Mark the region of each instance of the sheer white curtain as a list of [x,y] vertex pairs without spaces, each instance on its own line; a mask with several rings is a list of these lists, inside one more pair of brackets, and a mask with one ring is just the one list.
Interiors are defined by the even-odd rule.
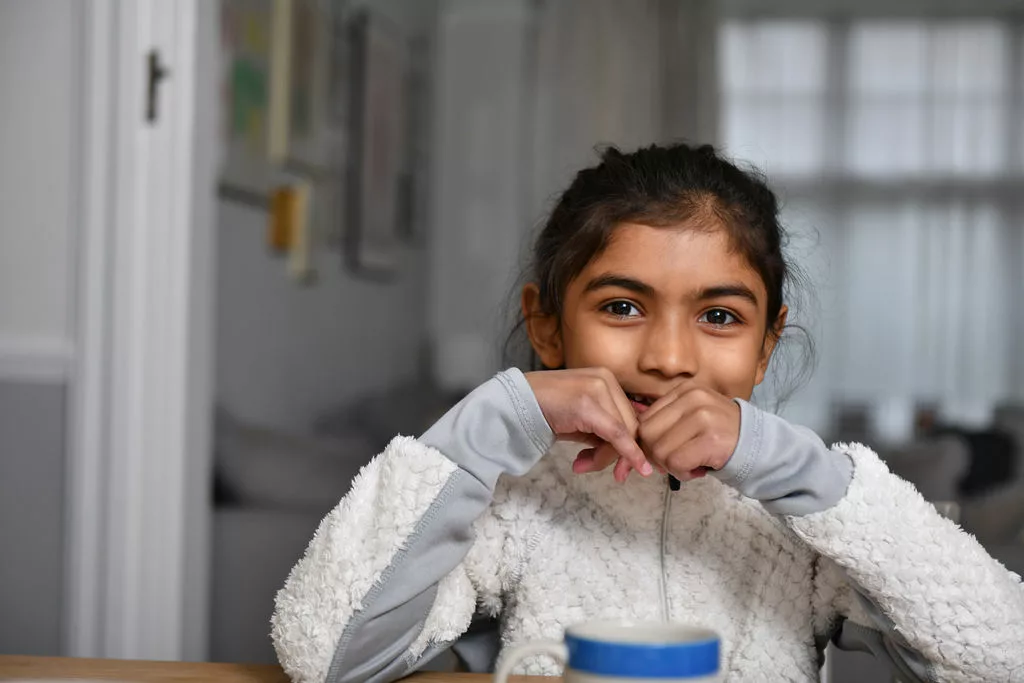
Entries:
[[604,144],[613,144],[626,148],[647,144],[660,138],[661,92],[660,86],[659,31],[660,3],[656,0],[638,0],[624,3],[619,0],[554,0],[543,4],[538,21],[536,82],[533,127],[533,172],[531,180],[534,205],[538,216],[543,215],[559,192],[564,189],[578,170],[596,162],[595,147]]
[[627,150],[672,138],[707,139],[714,137],[717,119],[715,32],[717,17],[713,0],[550,0],[543,3],[538,17],[536,78],[532,141],[532,204],[538,217],[551,208],[551,203],[578,170],[596,162],[595,148],[610,143]]
[[1021,108],[1024,25],[1017,20],[984,17],[869,19],[844,16],[800,19],[748,18],[723,21],[719,33],[723,142],[733,156],[758,164],[782,191],[785,218],[794,234],[794,255],[808,269],[818,307],[795,311],[819,338],[820,364],[816,378],[790,403],[790,414],[816,428],[827,429],[829,406],[839,402],[865,403],[880,413],[881,436],[896,440],[909,434],[913,404],[934,403],[951,421],[984,423],[997,403],[1021,398],[1021,366],[1017,352],[1021,328],[1021,213],[1016,191],[1023,172]]

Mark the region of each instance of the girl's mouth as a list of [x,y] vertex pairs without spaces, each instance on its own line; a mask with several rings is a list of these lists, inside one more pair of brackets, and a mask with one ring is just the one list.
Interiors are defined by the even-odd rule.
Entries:
[[626,393],[635,412],[639,414],[647,410],[656,399],[654,397],[637,394]]

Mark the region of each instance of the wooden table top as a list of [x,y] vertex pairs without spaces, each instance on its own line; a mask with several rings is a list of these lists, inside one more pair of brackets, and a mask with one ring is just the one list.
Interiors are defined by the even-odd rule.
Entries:
[[[25,679],[87,679],[117,681],[137,681],[147,683],[193,683],[203,681],[216,681],[220,683],[289,683],[283,672],[277,665],[254,665],[218,663],[172,662],[134,660],[91,659],[0,655],[0,680]],[[410,683],[490,683],[491,675],[482,674],[423,672],[404,679]],[[529,677],[513,677],[509,680],[518,683],[537,683],[537,679]]]

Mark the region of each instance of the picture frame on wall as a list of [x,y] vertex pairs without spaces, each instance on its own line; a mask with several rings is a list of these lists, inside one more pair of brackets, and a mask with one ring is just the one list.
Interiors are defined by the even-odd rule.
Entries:
[[342,134],[340,127],[332,124],[329,97],[333,53],[329,3],[318,0],[223,0],[221,7],[221,89],[222,133],[221,188],[235,193],[264,199],[284,174],[298,172],[314,177],[328,175],[339,167],[338,140]]
[[224,0],[221,6],[221,128],[222,152],[220,181],[222,188],[243,196],[248,192],[255,198],[266,197],[274,182],[276,164],[284,160],[282,141],[285,135],[287,100],[283,95],[281,83],[288,61],[289,39],[287,35],[289,4],[287,0]]
[[290,0],[290,58],[287,87],[289,101],[288,112],[288,135],[285,143],[284,162],[292,170],[315,176],[331,173],[339,164],[337,154],[338,141],[343,132],[332,117],[331,82],[334,72],[333,29],[331,3],[324,0]]
[[350,27],[350,103],[346,205],[346,260],[355,271],[368,275],[387,276],[396,269],[407,177],[407,84],[408,52],[406,40],[400,29],[385,17],[369,9],[363,9],[352,16]]

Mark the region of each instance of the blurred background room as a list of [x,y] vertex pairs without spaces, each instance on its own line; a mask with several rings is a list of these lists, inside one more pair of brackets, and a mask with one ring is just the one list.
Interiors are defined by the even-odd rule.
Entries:
[[[8,0],[0,0],[0,608],[0,653],[273,662],[268,623],[274,595],[323,516],[344,494],[353,476],[396,434],[418,435],[464,394],[501,368],[522,254],[557,194],[604,143],[626,148],[678,139],[716,143],[734,159],[761,168],[780,195],[791,255],[803,271],[792,293],[794,331],[757,401],[833,441],[865,441],[1018,574],[1024,571],[1024,305],[1024,4],[1012,0]],[[876,680],[865,655],[840,655],[832,681]]]

